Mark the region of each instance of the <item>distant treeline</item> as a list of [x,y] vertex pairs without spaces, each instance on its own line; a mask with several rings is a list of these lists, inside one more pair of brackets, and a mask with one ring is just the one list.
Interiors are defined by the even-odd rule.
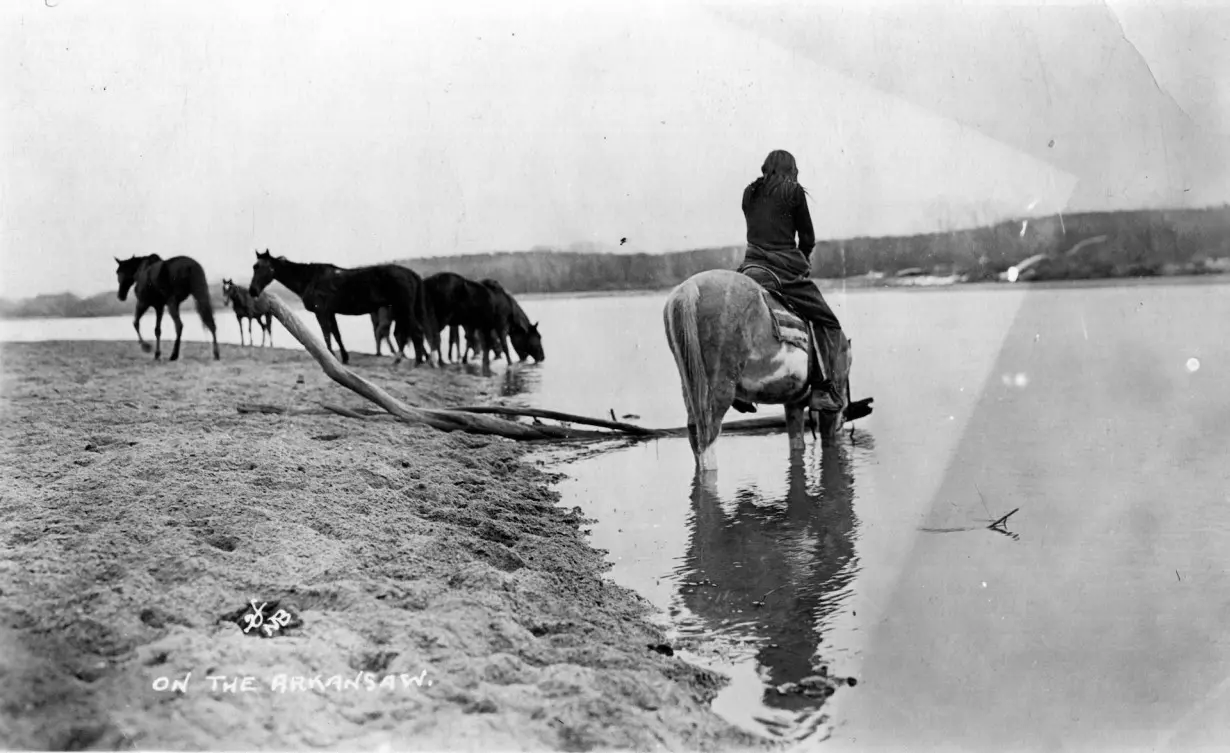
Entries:
[[916,236],[888,238],[863,238],[819,243],[813,257],[813,271],[816,277],[836,278],[881,273],[891,276],[906,269],[927,274],[964,276],[968,281],[997,279],[1007,268],[1038,255],[1046,255],[1033,269],[1037,279],[1082,279],[1199,273],[1216,269],[1207,262],[1230,257],[1230,206],[1196,210],[1156,210],[1060,215],[1002,222],[993,226]]
[[[1078,279],[1202,273],[1227,270],[1224,260],[1230,259],[1230,206],[1197,210],[1151,210],[1063,215],[1007,221],[988,227],[901,237],[858,238],[818,243],[812,257],[814,277],[826,278],[914,274],[954,276],[966,281],[998,280],[1009,267],[1031,260],[1021,279]],[[734,269],[743,257],[743,244],[662,254],[620,254],[552,249],[396,260],[425,276],[450,270],[474,279],[495,278],[513,293],[552,293],[670,288],[698,271],[717,268]],[[131,314],[134,303],[118,301],[113,289],[84,299],[68,293],[45,295],[14,302],[0,299],[0,317],[83,317]],[[215,310],[221,310],[220,281],[211,282]],[[297,306],[299,300],[275,282],[271,288]]]
[[[813,277],[832,279],[871,275],[893,278],[900,273],[954,276],[970,282],[998,279],[1009,267],[1041,254],[1048,258],[1035,261],[1025,279],[1080,279],[1203,273],[1225,269],[1209,261],[1230,258],[1230,206],[1213,209],[1090,213],[1007,221],[988,227],[901,237],[859,238],[818,243],[812,255]],[[744,244],[661,254],[614,254],[538,251],[400,260],[425,276],[448,269],[476,279],[487,277],[498,279],[513,293],[542,293],[611,290],[658,289],[674,286],[696,272],[717,268],[735,268],[743,258]]]

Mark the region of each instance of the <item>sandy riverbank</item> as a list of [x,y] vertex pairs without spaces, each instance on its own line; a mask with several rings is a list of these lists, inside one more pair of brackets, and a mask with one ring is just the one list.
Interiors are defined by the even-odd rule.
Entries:
[[[759,744],[714,715],[706,704],[723,679],[646,648],[663,637],[647,620],[645,601],[603,579],[602,555],[585,544],[579,512],[558,508],[549,475],[522,461],[524,447],[508,440],[443,433],[386,420],[359,421],[332,415],[253,415],[235,411],[241,401],[308,407],[321,399],[356,407],[364,402],[330,381],[304,351],[222,347],[222,362],[208,360],[205,345],[186,342],[180,363],[155,363],[133,343],[61,342],[3,345],[0,450],[0,742],[7,748],[278,749],[310,747],[509,750],[666,749],[745,749]],[[487,400],[494,383],[454,371],[389,369],[389,360],[356,354],[351,366],[412,405],[453,405]],[[250,598],[286,609],[293,621],[267,639],[242,629]],[[190,673],[186,691],[154,689],[163,680],[181,680]],[[239,681],[234,693],[213,676]]]

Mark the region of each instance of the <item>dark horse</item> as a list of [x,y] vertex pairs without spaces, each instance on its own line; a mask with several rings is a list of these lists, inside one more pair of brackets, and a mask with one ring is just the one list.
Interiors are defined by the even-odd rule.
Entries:
[[[531,323],[527,315],[514,298],[502,285],[499,281],[492,279],[485,279],[480,282],[490,291],[496,315],[500,320],[506,322],[507,339],[504,343],[503,352],[508,353],[508,340],[522,362],[529,358],[533,358],[535,362],[542,362],[545,358],[541,336],[535,323]],[[467,347],[477,350],[477,339],[467,332]],[[497,333],[491,334],[493,339]]]
[[267,333],[270,346],[272,345],[272,314],[267,303],[263,300],[253,298],[247,289],[237,287],[230,279],[223,279],[223,305],[230,304],[236,316],[239,327],[241,346],[243,345],[243,320],[248,319],[248,346],[254,345],[252,333],[252,320],[256,321],[262,331],[262,347],[264,347]]
[[183,325],[179,313],[179,305],[190,296],[194,298],[199,316],[212,335],[214,360],[220,360],[209,290],[204,270],[198,262],[188,256],[178,256],[164,261],[158,254],[152,254],[144,257],[131,257],[125,261],[117,258],[118,300],[126,301],[129,290],[135,285],[137,302],[133,325],[143,350],[149,353],[150,347],[141,335],[140,320],[147,309],[153,307],[155,311],[155,333],[154,358],[159,359],[161,355],[160,345],[161,323],[164,309],[168,310],[176,328],[176,340],[169,360],[176,361],[179,356]]
[[[348,363],[349,358],[342,342],[336,319],[336,315],[367,315],[389,306],[396,326],[397,350],[394,363],[401,361],[406,341],[412,341],[416,352],[416,362],[421,363],[426,358],[430,364],[430,351],[424,351],[423,338],[426,333],[431,342],[438,342],[438,328],[432,328],[433,318],[423,291],[423,281],[416,272],[398,265],[386,264],[349,269],[323,263],[298,263],[289,261],[284,257],[273,257],[266,248],[264,253],[257,251],[249,292],[256,297],[273,281],[277,280],[301,298],[307,311],[315,315],[321,327],[327,348],[332,352],[331,337],[336,338],[342,362]],[[430,340],[433,331],[437,333],[435,340]]]
[[[481,352],[483,373],[488,373],[490,369],[490,351],[494,350],[510,361],[506,347],[508,332],[508,314],[488,287],[453,272],[442,272],[426,278],[424,284],[431,309],[434,315],[433,346],[435,352],[439,354],[439,330],[447,326],[453,333],[458,326],[476,334],[478,348]],[[451,358],[452,345],[450,341],[449,354]]]

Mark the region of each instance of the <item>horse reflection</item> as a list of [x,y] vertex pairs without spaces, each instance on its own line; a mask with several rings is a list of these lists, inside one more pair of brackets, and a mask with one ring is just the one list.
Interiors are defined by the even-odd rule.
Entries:
[[500,396],[509,397],[536,392],[541,380],[541,373],[537,367],[523,364],[510,364],[504,373]]
[[[853,479],[845,446],[830,446],[821,454],[818,483],[810,483],[802,453],[792,453],[786,499],[773,503],[760,499],[755,489],[742,489],[735,495],[733,514],[724,513],[712,474],[701,474],[693,483],[694,533],[681,575],[697,585],[681,587],[681,600],[708,631],[749,640],[760,646],[755,658],[769,686],[799,681],[817,673],[814,656],[821,641],[822,625],[839,609],[843,591],[853,578],[854,544]],[[797,694],[779,694],[772,687],[765,687],[764,705],[790,712],[809,712],[821,706],[824,700]]]

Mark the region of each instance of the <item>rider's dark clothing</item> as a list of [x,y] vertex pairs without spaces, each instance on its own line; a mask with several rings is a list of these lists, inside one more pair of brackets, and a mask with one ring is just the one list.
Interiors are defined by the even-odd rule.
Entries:
[[764,273],[748,268],[752,266],[766,267],[776,275],[783,296],[798,315],[814,323],[817,328],[841,328],[840,323],[810,277],[810,255],[816,240],[803,188],[794,182],[784,190],[766,190],[759,179],[747,187],[743,194],[742,207],[746,222],[748,246],[740,272],[749,272],[759,280]]

